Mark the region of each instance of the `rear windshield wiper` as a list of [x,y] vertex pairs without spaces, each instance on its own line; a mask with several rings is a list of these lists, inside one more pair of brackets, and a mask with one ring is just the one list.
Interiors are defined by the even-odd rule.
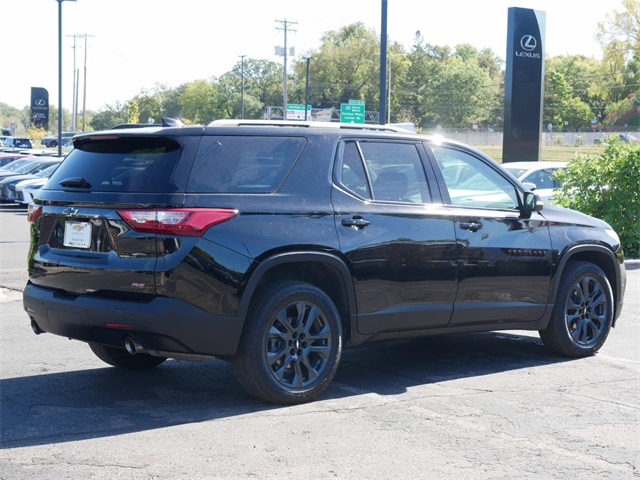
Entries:
[[73,177],[62,180],[59,184],[60,186],[65,187],[73,187],[84,188],[88,189],[91,188],[91,184],[81,177]]

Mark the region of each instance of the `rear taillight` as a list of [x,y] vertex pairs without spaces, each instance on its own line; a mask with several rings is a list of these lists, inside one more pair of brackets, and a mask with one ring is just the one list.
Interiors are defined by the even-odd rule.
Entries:
[[117,210],[118,213],[132,229],[139,232],[193,236],[200,236],[211,226],[231,219],[237,215],[238,211],[233,209],[203,208],[183,208],[179,209],[135,209]]
[[42,210],[42,206],[39,205],[29,204],[27,214],[27,221],[33,224],[35,224]]

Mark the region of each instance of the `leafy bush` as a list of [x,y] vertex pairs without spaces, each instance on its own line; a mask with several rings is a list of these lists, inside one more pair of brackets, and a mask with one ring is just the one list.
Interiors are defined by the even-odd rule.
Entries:
[[596,155],[577,154],[567,165],[566,171],[558,171],[555,177],[563,183],[563,187],[554,197],[554,203],[579,211],[604,220],[611,225],[620,237],[627,258],[640,258],[640,144],[625,144],[610,136],[606,143],[604,152]]

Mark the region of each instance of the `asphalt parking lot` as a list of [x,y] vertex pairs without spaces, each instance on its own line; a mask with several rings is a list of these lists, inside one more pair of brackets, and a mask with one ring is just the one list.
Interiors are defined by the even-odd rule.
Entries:
[[502,332],[421,339],[347,350],[334,382],[318,402],[283,408],[253,400],[242,391],[226,361],[216,360],[194,363],[171,360],[149,373],[123,372],[102,364],[85,344],[50,335],[34,336],[22,308],[21,290],[25,283],[28,230],[25,210],[2,204],[0,214],[0,479],[270,479],[274,478],[325,479],[639,479],[640,474],[640,262],[630,262],[624,311],[601,352],[592,358],[570,360],[548,354],[534,332]]

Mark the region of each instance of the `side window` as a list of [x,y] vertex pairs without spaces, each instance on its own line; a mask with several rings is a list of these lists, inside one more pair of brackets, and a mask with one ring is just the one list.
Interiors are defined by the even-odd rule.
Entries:
[[307,142],[304,138],[292,137],[227,136],[204,137],[196,156],[187,186],[187,193],[269,193],[275,191],[287,175]]
[[367,141],[363,141],[359,143],[363,155],[370,180],[374,200],[389,202],[416,203],[431,203],[431,196],[429,191],[426,177],[420,156],[415,145],[410,143],[402,143]]
[[342,146],[342,158],[339,169],[339,183],[354,193],[365,199],[371,199],[371,194],[368,180],[362,158],[359,152],[357,142],[345,142]]
[[483,208],[506,209],[514,209],[518,207],[518,200],[515,188],[504,176],[479,159],[465,152],[450,148],[435,146],[431,148],[446,184],[452,206],[454,205]]
[[538,170],[540,171],[534,172],[525,178],[524,181],[535,184],[537,189],[547,189],[554,188],[554,183],[551,177],[553,172],[550,170]]

